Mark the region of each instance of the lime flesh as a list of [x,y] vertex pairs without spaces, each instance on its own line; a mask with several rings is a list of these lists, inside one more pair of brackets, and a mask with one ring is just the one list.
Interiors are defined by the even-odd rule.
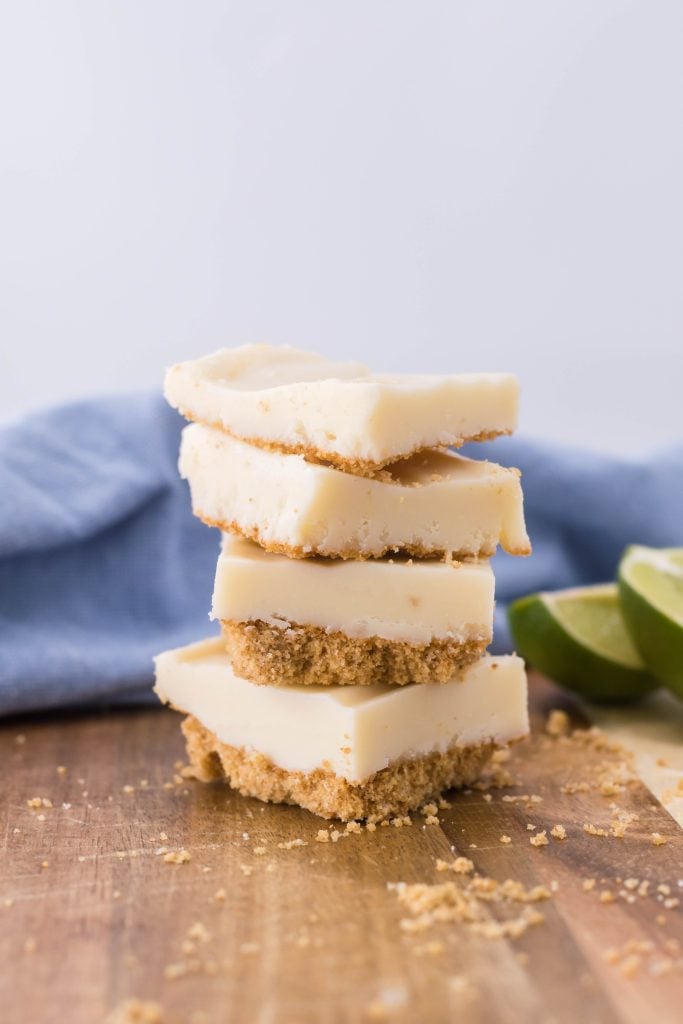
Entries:
[[557,682],[589,699],[600,701],[620,701],[636,699],[651,691],[656,684],[645,668],[637,650],[626,629],[620,610],[618,588],[614,583],[548,593],[534,594],[512,603],[508,613],[511,630],[518,651],[532,664]]
[[619,567],[619,589],[624,618],[635,645],[651,673],[678,696],[683,697],[683,548],[656,549],[634,545],[625,551]]

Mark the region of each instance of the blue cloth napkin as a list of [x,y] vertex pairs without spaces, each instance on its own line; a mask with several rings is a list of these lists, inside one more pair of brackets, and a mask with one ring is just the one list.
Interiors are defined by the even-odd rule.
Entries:
[[[215,632],[208,618],[220,534],[192,518],[188,490],[175,469],[182,420],[157,395],[142,395],[87,401],[54,410],[0,430],[0,713],[151,699],[153,654]],[[507,602],[525,592],[612,579],[621,550],[629,543],[668,545],[683,544],[683,445],[644,460],[623,460],[516,438],[470,447],[469,453],[522,468],[528,525],[535,551],[530,559],[496,556],[497,600],[495,651],[508,649],[509,639],[504,613]]]

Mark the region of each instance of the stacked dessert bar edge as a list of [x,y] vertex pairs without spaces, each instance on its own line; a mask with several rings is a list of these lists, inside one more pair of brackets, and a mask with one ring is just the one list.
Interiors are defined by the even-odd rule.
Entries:
[[190,486],[194,515],[223,531],[213,593],[212,617],[220,621],[221,635],[156,657],[156,693],[186,716],[183,726],[190,761],[199,779],[224,778],[241,793],[268,801],[296,803],[326,818],[377,820],[411,811],[448,788],[473,783],[493,753],[528,733],[526,679],[521,658],[485,654],[492,637],[495,580],[488,560],[499,545],[512,554],[529,554],[519,471],[461,457],[450,448],[514,431],[517,422],[518,384],[509,374],[377,375],[356,363],[338,363],[289,347],[250,344],[172,367],[166,378],[166,399],[192,422],[183,432],[179,467]]

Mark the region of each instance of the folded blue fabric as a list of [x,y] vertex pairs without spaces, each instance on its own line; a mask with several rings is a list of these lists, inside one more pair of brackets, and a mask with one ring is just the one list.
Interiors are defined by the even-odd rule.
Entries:
[[[219,535],[192,518],[188,491],[175,469],[182,420],[155,394],[78,402],[0,430],[0,714],[86,704],[151,700],[153,654],[215,632],[208,618]],[[470,448],[470,454],[521,467],[534,554],[528,559],[496,556],[497,591],[496,650],[505,650],[510,642],[503,612],[509,600],[526,592],[612,578],[621,551],[627,543],[670,545],[683,543],[683,445],[646,460],[621,460],[521,439],[506,439]]]

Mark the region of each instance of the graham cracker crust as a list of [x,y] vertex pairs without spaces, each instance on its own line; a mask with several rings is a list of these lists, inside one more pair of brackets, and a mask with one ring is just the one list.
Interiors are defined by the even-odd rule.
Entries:
[[242,442],[265,450],[286,454],[302,455],[307,462],[329,465],[351,475],[370,477],[391,464],[406,460],[419,452],[431,449],[444,451],[450,448],[459,448],[468,443],[493,440],[499,436],[511,436],[512,430],[483,431],[476,434],[459,437],[445,445],[432,444],[418,445],[405,452],[393,455],[378,462],[346,457],[334,451],[300,443],[289,444],[257,437],[246,437],[226,427],[222,422],[202,420],[181,407],[175,407],[184,418],[192,422],[200,422],[204,425],[220,431]]
[[187,716],[182,724],[189,759],[196,777],[202,781],[224,779],[241,794],[267,802],[296,804],[326,819],[338,818],[344,821],[367,819],[379,820],[391,816],[406,814],[447,789],[469,785],[478,777],[497,746],[492,742],[435,753],[414,759],[399,761],[376,773],[362,783],[351,784],[328,769],[320,768],[310,773],[286,771],[273,764],[265,755],[230,746],[221,742],[193,716]]
[[[407,545],[378,547],[370,552],[361,552],[354,548],[335,549],[315,547],[310,549],[264,538],[258,526],[248,527],[234,520],[229,521],[215,519],[193,505],[193,514],[207,525],[252,541],[271,553],[280,554],[293,558],[322,557],[364,561],[382,557],[388,554],[405,554],[411,557],[430,560],[443,559],[449,556],[456,561],[480,560],[492,557],[496,550],[496,545],[488,545],[476,551],[460,550],[448,552],[441,548],[435,549],[420,545]],[[531,547],[522,549],[504,548],[510,555],[529,555]]]
[[322,627],[292,623],[282,628],[259,620],[248,622],[222,620],[222,628],[233,667],[238,675],[258,684],[277,685],[368,685],[378,683],[401,685],[412,683],[440,683],[449,681],[461,670],[479,658],[491,640],[491,636],[462,641],[447,639],[436,639],[424,644],[414,644],[377,637],[353,638],[339,631],[329,632]]

